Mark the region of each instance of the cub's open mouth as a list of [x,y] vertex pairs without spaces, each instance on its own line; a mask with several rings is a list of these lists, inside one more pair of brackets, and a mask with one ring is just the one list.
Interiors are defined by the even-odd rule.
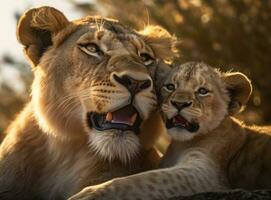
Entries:
[[131,105],[127,105],[127,106],[121,108],[117,110],[111,112],[100,114],[92,112],[87,113],[87,122],[89,127],[101,131],[111,129],[115,129],[125,131],[130,130],[136,133],[138,133],[142,120],[139,114],[135,108]]
[[178,128],[185,129],[190,132],[194,132],[198,131],[199,127],[199,124],[195,122],[190,122],[184,118],[184,117],[180,115],[177,115],[172,118],[167,120],[166,123],[166,128],[168,129],[176,127]]

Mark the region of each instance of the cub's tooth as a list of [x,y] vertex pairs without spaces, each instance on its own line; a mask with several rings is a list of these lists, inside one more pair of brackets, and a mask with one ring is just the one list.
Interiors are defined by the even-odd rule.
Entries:
[[136,113],[131,117],[131,121],[133,125],[134,124],[136,120],[137,117],[137,113]]
[[107,113],[106,117],[106,121],[110,121],[108,122],[112,121],[113,117],[113,116],[111,112]]

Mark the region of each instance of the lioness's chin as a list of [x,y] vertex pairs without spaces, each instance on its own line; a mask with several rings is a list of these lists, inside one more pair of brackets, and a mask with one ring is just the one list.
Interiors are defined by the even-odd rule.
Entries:
[[140,143],[138,138],[134,132],[129,130],[128,131],[124,131],[113,129],[112,130],[100,131],[93,129],[92,129],[89,136],[89,142],[90,148],[92,148],[102,159],[110,161],[116,160],[120,160],[122,163],[126,164],[130,162],[139,152],[140,148]]
[[169,130],[167,131],[170,137],[172,137],[172,139],[179,141],[187,141],[192,139],[197,135],[199,134],[195,132],[193,133],[192,133],[185,129],[176,127],[172,127],[174,128],[167,129]]

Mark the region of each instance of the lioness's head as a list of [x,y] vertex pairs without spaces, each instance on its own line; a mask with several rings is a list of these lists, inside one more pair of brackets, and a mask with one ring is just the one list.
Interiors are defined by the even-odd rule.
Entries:
[[232,73],[223,73],[218,70],[211,67],[204,63],[194,62],[189,62],[176,67],[171,70],[165,80],[163,85],[160,89],[160,93],[162,105],[162,109],[168,132],[174,139],[182,141],[191,139],[200,134],[205,134],[218,127],[224,118],[229,115],[232,115],[240,111],[242,107],[246,104],[252,91],[252,87],[248,78],[243,74],[238,72]]
[[172,50],[175,40],[169,33],[160,27],[151,26],[140,32],[135,31],[114,20],[98,17],[89,16],[75,21],[70,21],[59,11],[51,7],[42,7],[27,11],[20,19],[17,30],[18,40],[24,45],[26,54],[32,63],[35,77],[32,89],[33,102],[36,116],[42,129],[47,133],[63,139],[88,138],[90,146],[101,156],[105,158],[126,160],[132,157],[139,149],[139,143],[138,135],[143,122],[147,120],[151,112],[156,108],[156,96],[154,92],[152,77],[153,77],[159,60],[167,59],[173,55]]

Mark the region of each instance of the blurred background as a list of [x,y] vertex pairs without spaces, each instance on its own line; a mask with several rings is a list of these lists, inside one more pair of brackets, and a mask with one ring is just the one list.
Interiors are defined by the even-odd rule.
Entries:
[[149,23],[161,25],[169,31],[177,36],[181,41],[178,47],[180,50],[181,54],[177,62],[181,63],[187,61],[203,61],[220,68],[224,71],[229,70],[237,70],[243,72],[251,79],[254,86],[254,92],[245,112],[241,113],[239,117],[243,119],[248,123],[255,123],[261,125],[267,124],[271,122],[271,9],[271,1],[249,0],[145,0],[138,1],[130,0],[22,0],[10,0],[0,2],[0,12],[1,14],[0,23],[2,27],[0,33],[0,133],[2,133],[7,126],[28,100],[30,92],[30,85],[33,78],[30,67],[22,53],[22,48],[16,40],[16,24],[19,17],[25,10],[35,6],[48,5],[53,6],[65,13],[67,17],[71,20],[87,15],[100,15],[119,19],[122,23],[141,29]]

